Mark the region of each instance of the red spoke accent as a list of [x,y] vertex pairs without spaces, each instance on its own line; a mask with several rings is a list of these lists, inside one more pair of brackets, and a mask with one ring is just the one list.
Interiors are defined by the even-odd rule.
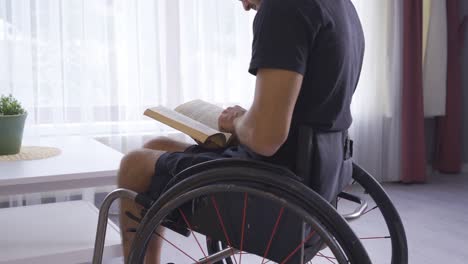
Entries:
[[363,237],[359,239],[364,240],[379,239],[388,239],[392,237],[390,236],[382,236],[380,237]]
[[283,264],[287,262],[303,245],[312,238],[312,237],[315,233],[315,231],[312,231],[296,248],[296,249],[291,252],[286,258],[286,259],[281,262],[281,264]]
[[[211,198],[212,202],[217,214],[219,222],[220,222],[222,228],[226,239],[228,243],[228,245],[231,249],[232,253],[232,255],[234,255],[234,251],[225,228],[224,223],[221,216],[215,199],[214,196],[211,196]],[[234,260],[236,264],[237,264],[237,261],[235,257],[233,257]]]
[[[284,212],[284,208],[283,206],[280,210],[280,211],[273,229],[272,232],[271,236],[266,249],[263,257],[262,262],[261,264],[264,264],[265,259],[268,253],[274,236],[278,228],[279,224],[279,223]],[[265,262],[266,263],[269,261]]]
[[205,258],[207,258],[207,256],[204,251],[202,247],[194,233],[192,228],[185,215],[181,209],[179,207],[179,212],[182,216],[184,221],[188,227],[191,232],[193,237],[195,238],[196,242],[197,243]]
[[317,256],[322,257],[328,260],[329,262],[337,264],[331,259],[335,259],[336,261],[336,258],[326,256],[319,252],[318,251]]
[[199,261],[198,261],[193,258],[187,253],[178,247],[174,244],[172,243],[161,235],[159,233],[155,232],[156,235],[163,239],[163,240],[171,245],[182,253],[188,257],[193,261],[196,263],[199,263]]
[[241,234],[241,238],[239,260],[239,264],[241,264],[242,258],[242,254],[244,238],[245,225],[246,217],[247,201],[248,195],[246,192],[244,195],[244,205],[243,212],[242,223]]
[[362,216],[378,208],[378,206],[376,206],[364,212],[361,216]]

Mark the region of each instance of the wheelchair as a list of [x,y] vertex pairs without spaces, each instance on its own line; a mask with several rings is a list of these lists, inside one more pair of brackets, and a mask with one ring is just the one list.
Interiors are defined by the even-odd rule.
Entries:
[[[211,263],[215,264],[250,263],[345,263],[356,264],[379,263],[408,264],[408,250],[405,232],[400,216],[382,186],[368,173],[357,164],[352,163],[352,179],[347,187],[330,203],[310,187],[308,181],[311,169],[315,133],[310,129],[302,128],[300,135],[299,159],[296,174],[283,167],[264,162],[235,159],[222,159],[198,164],[183,171],[174,177],[160,197],[156,199],[124,189],[117,189],[107,196],[100,209],[93,260],[93,264],[101,264],[109,209],[114,200],[119,198],[132,199],[144,208],[140,216],[126,215],[140,224],[136,230],[124,230],[121,232],[136,232],[127,263],[143,263],[148,243],[153,236],[158,236],[184,259],[184,263]],[[368,231],[367,216],[374,222],[382,223],[378,230]],[[177,241],[173,241],[159,231],[161,226],[171,230]],[[198,251],[198,256],[187,252],[188,248]],[[352,141],[347,141],[346,147],[352,148]],[[163,262],[175,262],[170,260],[163,257]],[[380,253],[372,255],[373,249]],[[187,244],[181,247],[180,240]],[[354,222],[364,222],[358,226]],[[201,242],[204,235],[206,242]]]

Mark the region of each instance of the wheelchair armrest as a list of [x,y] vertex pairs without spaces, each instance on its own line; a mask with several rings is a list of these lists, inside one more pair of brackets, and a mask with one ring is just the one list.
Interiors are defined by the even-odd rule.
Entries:
[[171,179],[167,185],[163,192],[167,191],[171,187],[180,181],[203,171],[219,168],[240,168],[238,169],[247,168],[253,168],[267,170],[275,174],[289,177],[302,183],[303,179],[299,177],[287,168],[269,163],[260,161],[253,160],[239,159],[225,158],[201,163],[188,168],[184,170]]

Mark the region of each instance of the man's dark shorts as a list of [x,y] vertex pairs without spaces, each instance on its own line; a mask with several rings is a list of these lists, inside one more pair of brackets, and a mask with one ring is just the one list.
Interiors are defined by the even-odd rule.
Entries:
[[209,161],[226,158],[235,158],[255,160],[260,160],[263,158],[246,147],[241,145],[232,147],[217,149],[208,149],[198,145],[194,145],[181,152],[168,152],[161,155],[155,165],[155,174],[152,179],[148,194],[154,199],[160,196],[170,180],[182,171],[197,164]]

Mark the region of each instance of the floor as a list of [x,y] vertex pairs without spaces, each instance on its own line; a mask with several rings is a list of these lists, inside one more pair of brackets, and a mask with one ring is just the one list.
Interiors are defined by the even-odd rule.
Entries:
[[[427,184],[404,185],[400,184],[385,184],[384,186],[394,202],[403,220],[407,235],[409,247],[409,264],[438,264],[442,263],[453,264],[468,264],[468,174],[462,175],[444,175],[434,174]],[[370,213],[358,221],[350,224],[360,237],[376,236],[385,235],[376,233],[381,232],[383,223],[379,219],[377,212],[375,217]],[[365,245],[370,253],[374,263],[390,263],[387,242],[376,241],[370,242],[366,241]],[[171,254],[161,263],[188,263],[187,258],[169,245],[165,245],[163,249]],[[261,259],[242,255],[243,263],[261,263]],[[194,242],[194,247],[184,248],[189,252],[201,252]],[[169,233],[168,237],[178,241],[179,235]],[[123,263],[122,259],[115,259],[109,262],[113,264]],[[322,263],[332,263],[328,261]]]
[[438,263],[463,264],[468,264],[468,174],[463,175],[433,175],[428,184],[418,185],[401,185],[391,184],[385,186],[390,194],[400,213],[405,226],[409,245],[409,251],[410,263],[420,264],[434,264]]

